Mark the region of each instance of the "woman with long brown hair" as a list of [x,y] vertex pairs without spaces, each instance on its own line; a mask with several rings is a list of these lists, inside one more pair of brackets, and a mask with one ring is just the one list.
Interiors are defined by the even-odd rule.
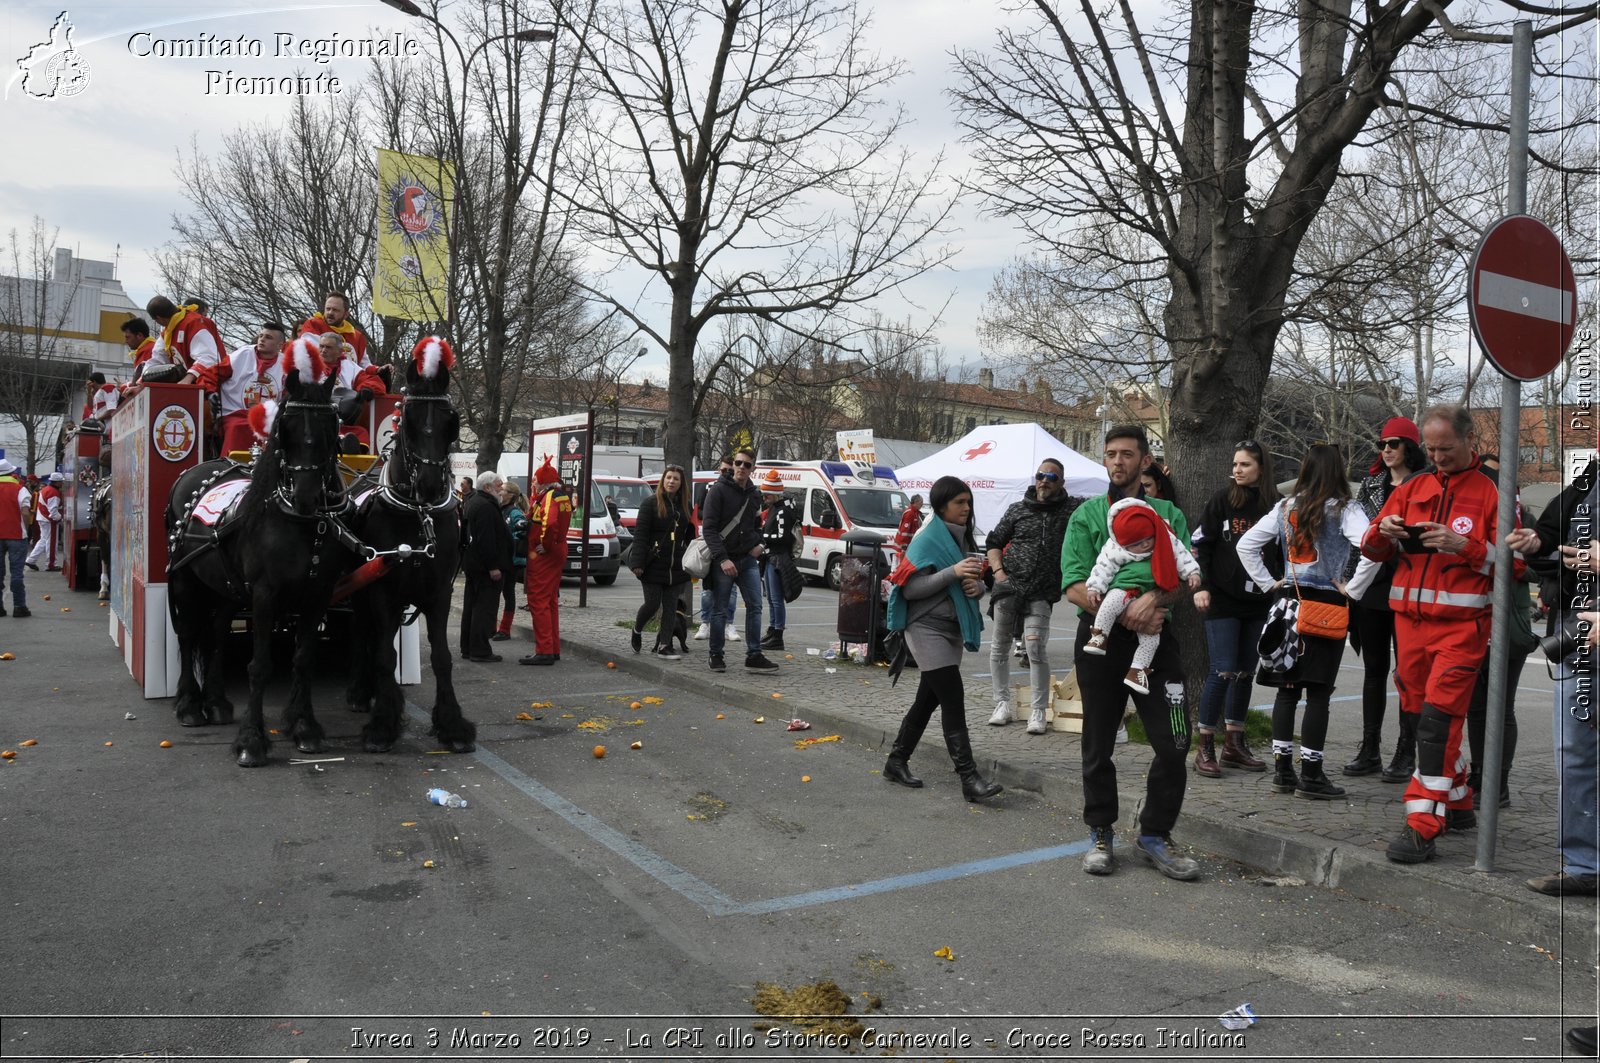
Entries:
[[681,656],[671,649],[683,592],[690,581],[682,566],[684,553],[695,534],[690,519],[690,486],[684,470],[679,465],[668,465],[657,483],[653,498],[640,506],[628,565],[640,582],[644,598],[631,632],[631,646],[635,653],[641,651],[643,630],[652,617],[661,613],[653,654],[660,659],[676,660]]
[[[1202,615],[1209,654],[1209,668],[1200,699],[1194,771],[1201,777],[1221,778],[1223,765],[1250,771],[1263,771],[1266,765],[1252,753],[1245,739],[1245,723],[1253,687],[1258,643],[1271,600],[1272,585],[1256,583],[1244,570],[1237,552],[1240,538],[1278,502],[1280,496],[1273,477],[1271,456],[1259,442],[1246,438],[1235,445],[1229,486],[1217,491],[1207,503],[1192,541],[1205,579],[1193,602]],[[1225,743],[1219,757],[1214,736],[1225,719]]]
[[[1344,575],[1349,558],[1358,548],[1370,522],[1361,507],[1353,502],[1342,457],[1336,445],[1315,444],[1304,458],[1293,494],[1271,509],[1238,541],[1237,556],[1252,581],[1275,589],[1280,597],[1299,599],[1301,654],[1285,672],[1261,668],[1258,683],[1278,688],[1273,710],[1274,791],[1318,800],[1342,797],[1346,791],[1329,783],[1323,768],[1331,695],[1339,670],[1345,643],[1344,632],[1316,634],[1310,622],[1315,614],[1331,624],[1342,610],[1348,624],[1348,598],[1360,598],[1378,570],[1377,564],[1363,557],[1346,585]],[[1286,570],[1285,579],[1274,579],[1263,558],[1264,550],[1275,541],[1281,546]],[[1295,715],[1302,691],[1307,701],[1300,729],[1300,774],[1294,768]]]

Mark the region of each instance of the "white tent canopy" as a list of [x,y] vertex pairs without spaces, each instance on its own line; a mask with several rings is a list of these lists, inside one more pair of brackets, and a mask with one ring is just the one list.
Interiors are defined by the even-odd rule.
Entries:
[[979,426],[953,445],[897,471],[897,478],[904,491],[921,494],[926,502],[933,482],[945,474],[960,477],[973,489],[976,527],[984,531],[994,528],[1009,505],[1019,500],[1030,485],[1041,461],[1051,457],[1064,463],[1066,489],[1072,495],[1087,496],[1105,492],[1110,484],[1103,467],[1061,443],[1036,423]]

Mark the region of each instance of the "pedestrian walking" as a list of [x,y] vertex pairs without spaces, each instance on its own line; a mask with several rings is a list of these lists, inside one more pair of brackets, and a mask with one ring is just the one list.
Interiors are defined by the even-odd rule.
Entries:
[[[1270,602],[1271,583],[1258,583],[1245,571],[1238,554],[1239,539],[1277,504],[1280,495],[1274,480],[1270,455],[1258,441],[1247,439],[1235,444],[1230,485],[1216,492],[1207,503],[1193,539],[1204,582],[1193,600],[1204,621],[1209,667],[1199,706],[1194,772],[1201,777],[1221,778],[1223,765],[1250,771],[1264,771],[1266,763],[1254,755],[1244,735],[1253,687],[1258,644]],[[1225,727],[1225,740],[1220,754],[1214,746],[1219,726]],[[1269,576],[1274,566],[1281,572],[1281,555],[1269,559]]]
[[[1507,539],[1512,548],[1527,557],[1541,578],[1541,599],[1553,603],[1544,649],[1555,685],[1553,702],[1556,763],[1560,785],[1558,840],[1561,870],[1528,880],[1529,889],[1551,896],[1593,896],[1600,891],[1600,738],[1594,693],[1600,655],[1596,645],[1600,616],[1593,612],[1600,575],[1600,552],[1595,548],[1594,531],[1600,508],[1600,464],[1593,460],[1545,510],[1535,528],[1515,531]],[[1593,1050],[1593,1028],[1587,1028],[1589,1050]]]
[[762,524],[761,540],[764,551],[761,560],[761,573],[769,614],[769,625],[760,642],[761,649],[783,652],[787,613],[786,584],[795,587],[803,578],[794,564],[794,552],[799,546],[800,509],[796,499],[785,494],[780,475],[776,469],[768,469],[760,485],[766,509]]
[[[1181,810],[1186,783],[1189,740],[1184,692],[1184,675],[1176,633],[1167,622],[1170,606],[1188,591],[1184,588],[1141,595],[1126,608],[1107,640],[1105,656],[1084,653],[1093,626],[1086,580],[1110,533],[1107,519],[1112,503],[1142,494],[1140,475],[1151,463],[1148,439],[1141,425],[1114,426],[1106,433],[1103,460],[1110,482],[1107,493],[1086,500],[1073,511],[1062,546],[1061,566],[1066,598],[1080,609],[1074,657],[1083,699],[1082,755],[1085,823],[1090,827],[1092,844],[1082,863],[1085,873],[1105,876],[1115,871],[1114,834],[1119,812],[1114,753],[1116,736],[1130,695],[1145,728],[1154,757],[1146,775],[1146,789],[1135,846],[1164,876],[1189,881],[1201,875],[1197,861],[1178,852],[1171,836]],[[1137,634],[1158,634],[1162,637],[1149,670],[1151,682],[1148,694],[1133,693],[1123,682],[1137,647]],[[1183,512],[1168,501],[1146,499],[1183,544],[1190,540]]]
[[746,668],[757,671],[776,671],[779,667],[764,656],[760,644],[762,607],[759,562],[763,549],[760,539],[760,491],[753,479],[755,456],[750,450],[740,450],[733,455],[732,469],[708,487],[702,509],[701,534],[711,551],[711,568],[707,578],[711,586],[712,598],[709,664],[711,671],[726,671],[724,652],[729,619],[733,614],[735,587],[745,606]]
[[[1416,765],[1404,796],[1406,824],[1385,854],[1396,863],[1421,863],[1436,856],[1436,837],[1447,831],[1475,827],[1462,744],[1464,719],[1488,639],[1498,502],[1496,485],[1480,472],[1472,444],[1475,429],[1468,410],[1447,404],[1430,409],[1421,424],[1424,452],[1435,468],[1396,487],[1362,542],[1363,554],[1374,561],[1397,560],[1389,597],[1395,616],[1397,659],[1395,678],[1403,712],[1416,715]],[[1516,560],[1515,575],[1520,577],[1524,563]]]
[[929,494],[936,519],[928,521],[911,541],[906,554],[892,574],[887,614],[888,629],[904,633],[905,648],[919,663],[919,683],[912,705],[902,720],[881,775],[888,781],[914,789],[925,784],[910,773],[908,764],[936,707],[940,712],[945,743],[961,782],[964,798],[973,802],[1000,794],[1004,788],[982,776],[976,765],[966,721],[964,685],[959,668],[963,650],[977,652],[981,643],[982,617],[977,603],[984,593],[983,561],[978,557],[972,522],[972,492],[964,481],[947,475],[934,483]]
[[909,544],[923,524],[922,508],[925,499],[919,494],[912,494],[898,523],[893,542],[894,547],[903,554]]
[[1053,606],[1061,597],[1061,546],[1071,516],[1079,501],[1066,493],[1063,462],[1049,457],[1038,464],[1033,485],[1026,489],[1021,500],[1010,505],[986,540],[986,555],[994,581],[990,610],[996,625],[990,641],[991,688],[995,707],[988,723],[997,727],[1009,724],[1013,714],[1010,666],[1013,639],[1020,636],[1025,642],[1029,673],[1030,709],[1027,732],[1038,736],[1047,732],[1046,717],[1054,686],[1047,652]]
[[636,616],[630,638],[633,652],[641,652],[644,627],[659,613],[658,629],[652,654],[659,659],[676,660],[681,656],[673,650],[674,635],[687,626],[687,616],[682,613],[684,593],[690,581],[682,566],[684,553],[695,534],[689,516],[690,504],[688,483],[683,468],[669,464],[656,485],[653,497],[639,506],[629,567],[641,583],[643,603]]
[[516,606],[517,588],[525,586],[529,528],[528,503],[520,487],[513,480],[505,480],[500,491],[500,505],[502,516],[511,535],[512,547],[512,565],[509,578],[502,580],[502,613],[495,634],[491,636],[491,641],[506,641],[510,639]]
[[[1273,586],[1273,578],[1263,558],[1265,548],[1276,542],[1284,559],[1285,576],[1275,586],[1278,597],[1297,606],[1295,630],[1285,636],[1299,639],[1300,654],[1285,671],[1263,665],[1258,682],[1277,689],[1273,710],[1274,791],[1318,800],[1342,797],[1346,791],[1328,781],[1323,764],[1329,721],[1329,707],[1348,633],[1350,598],[1360,599],[1380,567],[1373,561],[1361,558],[1347,584],[1344,577],[1349,559],[1359,550],[1370,523],[1361,507],[1353,502],[1341,453],[1331,444],[1315,444],[1306,454],[1292,495],[1278,503],[1244,534],[1238,545],[1238,557],[1252,581],[1262,586]],[[1300,728],[1300,771],[1294,768],[1295,714],[1303,692],[1306,706]]]
[[560,661],[559,595],[561,578],[568,555],[567,539],[573,512],[571,497],[562,483],[558,472],[547,455],[534,475],[538,496],[530,518],[529,541],[533,554],[527,566],[528,595],[536,652],[519,658],[520,665],[549,666]]
[[[1395,622],[1389,601],[1391,582],[1397,562],[1393,558],[1383,564],[1371,587],[1352,611],[1352,643],[1363,663],[1362,712],[1362,738],[1354,759],[1343,766],[1343,774],[1357,777],[1380,772],[1383,782],[1401,784],[1408,781],[1415,765],[1416,715],[1398,712],[1398,739],[1388,767],[1382,761],[1382,726],[1387,713]],[[1377,442],[1377,454],[1356,495],[1370,522],[1375,520],[1394,490],[1426,469],[1427,462],[1420,445],[1420,431],[1408,418],[1392,417],[1384,425]]]
[[[710,639],[713,596],[711,579],[709,575],[701,581],[699,616],[700,623],[694,636],[694,640],[701,641]],[[736,600],[730,597],[724,621],[724,630],[727,641],[739,641],[740,637],[735,624],[736,616]],[[694,510],[702,524],[705,495],[715,480],[705,483],[697,484],[694,489]],[[716,472],[718,480],[733,473],[733,461],[731,457],[724,457],[719,460]]]
[[53,472],[43,482],[37,496],[35,517],[38,535],[37,541],[25,561],[26,567],[36,572],[41,570],[40,562],[44,563],[43,571],[60,572],[58,535],[63,516],[61,490],[66,479],[61,472]]
[[496,663],[503,659],[492,652],[490,637],[495,631],[495,605],[501,596],[501,583],[509,578],[511,565],[511,538],[499,509],[499,495],[503,482],[496,472],[482,472],[476,479],[474,493],[466,501],[463,512],[464,548],[462,554],[462,566],[465,577],[460,640],[461,657],[473,662]]
[[[17,618],[28,618],[31,614],[27,605],[24,568],[28,547],[27,529],[32,498],[17,467],[6,459],[0,458],[0,578],[8,575],[12,601],[11,615]],[[0,616],[6,616],[3,598],[0,596]]]

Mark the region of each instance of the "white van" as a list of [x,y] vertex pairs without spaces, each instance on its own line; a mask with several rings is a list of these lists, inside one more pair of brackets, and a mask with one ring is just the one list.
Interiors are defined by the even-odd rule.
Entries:
[[[611,519],[598,485],[592,481],[589,514],[589,574],[594,583],[600,586],[609,586],[617,580],[621,564],[621,547],[616,526]],[[505,479],[514,480],[531,498],[531,460],[528,452],[507,452],[502,454],[497,467],[498,474]],[[568,529],[568,558],[563,571],[563,578],[577,578],[581,575],[583,533],[581,527],[574,525]],[[477,470],[475,453],[452,453],[451,458],[452,483],[459,484],[462,478],[475,479]]]
[[909,500],[889,467],[862,462],[820,461],[759,461],[754,478],[764,480],[768,470],[776,470],[788,494],[800,502],[804,545],[795,562],[804,574],[822,579],[828,587],[837,590],[844,544],[841,539],[846,532],[860,528],[882,535],[892,564],[899,560],[891,541]]

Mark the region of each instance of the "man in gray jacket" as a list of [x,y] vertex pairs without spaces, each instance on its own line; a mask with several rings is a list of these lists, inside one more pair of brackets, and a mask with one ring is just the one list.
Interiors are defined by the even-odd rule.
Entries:
[[745,606],[746,668],[761,671],[776,671],[778,666],[761,654],[761,579],[758,563],[763,551],[760,534],[762,504],[759,489],[751,478],[756,456],[749,450],[740,450],[733,456],[733,468],[708,487],[701,510],[701,533],[710,550],[712,562],[707,578],[712,596],[709,666],[712,671],[726,671],[724,654],[727,618],[732,614],[734,588],[736,584]]

